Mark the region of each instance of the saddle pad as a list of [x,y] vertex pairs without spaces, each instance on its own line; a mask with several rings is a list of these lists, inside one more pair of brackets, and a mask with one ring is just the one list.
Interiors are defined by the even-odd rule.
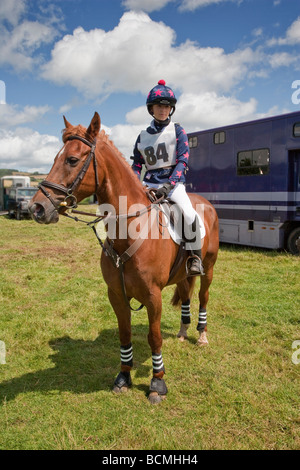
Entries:
[[[178,213],[171,211],[169,203],[163,203],[159,205],[159,206],[164,215],[164,225],[168,230],[171,237],[175,243],[179,245],[182,241],[182,222],[183,221],[179,221]],[[201,241],[205,236],[205,232],[206,234],[204,223],[202,219],[195,209],[195,214],[198,218],[200,228],[201,236]],[[186,242],[185,247],[186,250],[190,250],[195,249],[195,244]],[[182,216],[180,213],[180,218],[182,220]],[[169,215],[173,214],[173,217]]]

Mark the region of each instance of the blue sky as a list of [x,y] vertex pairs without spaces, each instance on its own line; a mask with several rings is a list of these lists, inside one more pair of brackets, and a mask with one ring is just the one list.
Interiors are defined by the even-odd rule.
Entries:
[[178,101],[174,120],[181,123],[188,132],[299,110],[299,104],[292,101],[292,83],[300,79],[300,0],[9,0],[0,0],[0,79],[5,85],[0,87],[0,168],[15,168],[20,170],[48,172],[61,145],[62,114],[72,123],[88,126],[94,111],[98,111],[104,127],[126,158],[130,157],[137,134],[148,124],[150,119],[145,106],[146,95],[159,79],[165,79],[175,92]]

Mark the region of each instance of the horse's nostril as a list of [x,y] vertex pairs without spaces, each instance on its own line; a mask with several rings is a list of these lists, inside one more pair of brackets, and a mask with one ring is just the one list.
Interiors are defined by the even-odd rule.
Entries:
[[34,203],[29,209],[31,213],[32,216],[36,219],[41,219],[39,218],[43,217],[45,211],[43,206],[37,203]]

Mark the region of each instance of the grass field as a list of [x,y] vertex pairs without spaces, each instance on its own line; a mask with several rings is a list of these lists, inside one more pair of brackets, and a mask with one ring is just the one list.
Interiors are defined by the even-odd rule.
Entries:
[[193,316],[189,342],[180,343],[176,337],[180,322],[180,311],[169,304],[175,287],[168,287],[163,292],[162,334],[164,339],[163,354],[169,391],[167,399],[158,406],[150,405],[146,397],[152,371],[151,352],[147,342],[148,324],[145,310],[132,314],[134,356],[133,387],[127,394],[119,396],[111,392],[112,383],[119,370],[119,343],[116,319],[108,301],[99,266],[100,247],[91,229],[73,221],[62,218],[57,225],[41,226],[30,220],[18,221],[1,217],[0,339],[6,346],[5,364],[0,364],[0,449],[92,449],[115,450],[141,449],[148,450],[253,449],[300,449],[300,361],[293,361],[293,342],[300,339],[300,301],[299,258],[283,253],[222,246],[216,266],[208,310],[209,347],[196,347],[198,303],[195,294],[192,302]]

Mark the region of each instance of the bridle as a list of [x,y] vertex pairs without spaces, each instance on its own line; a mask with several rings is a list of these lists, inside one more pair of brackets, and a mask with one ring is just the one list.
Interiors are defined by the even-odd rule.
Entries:
[[[77,207],[77,200],[74,192],[80,183],[83,179],[89,167],[92,160],[93,160],[95,176],[96,188],[95,193],[99,185],[98,177],[96,155],[95,157],[96,139],[93,143],[84,138],[76,135],[74,135],[67,138],[66,141],[79,140],[91,148],[90,152],[83,165],[76,177],[70,186],[68,187],[47,180],[43,180],[38,187],[42,192],[51,202],[54,207],[57,211],[63,208],[69,209]],[[55,189],[66,195],[64,201],[58,204],[51,195],[45,188]]]

